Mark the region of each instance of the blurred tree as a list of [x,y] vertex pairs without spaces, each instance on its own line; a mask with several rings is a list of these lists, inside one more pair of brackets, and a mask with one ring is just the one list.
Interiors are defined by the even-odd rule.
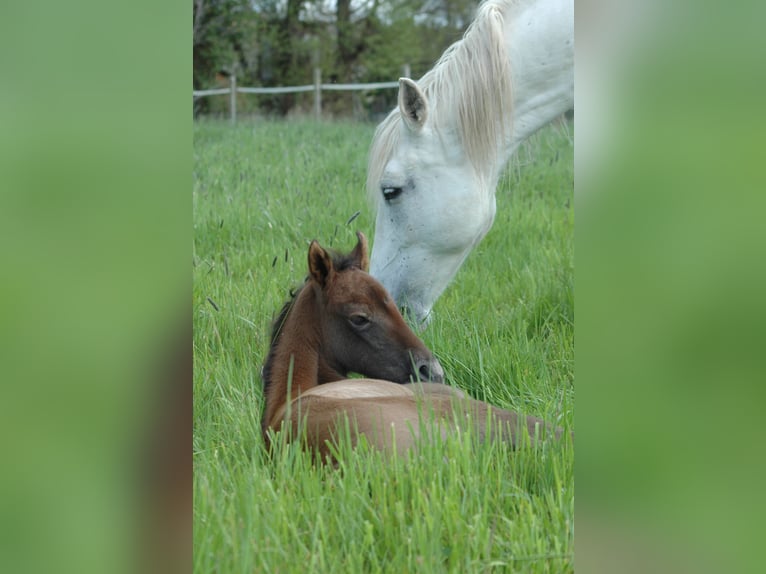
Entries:
[[[257,50],[256,40],[255,15],[251,8],[249,0],[193,0],[193,89],[205,89],[215,85],[216,76],[221,72],[241,74],[253,67]],[[210,112],[215,102],[209,98],[201,98],[195,104],[195,114]]]
[[[364,72],[363,81],[390,81],[403,75],[403,64],[409,65],[411,78],[418,79],[430,69],[449,45],[460,38],[471,21],[478,4],[478,0],[392,0],[380,5],[375,17],[379,24],[364,37],[365,47],[361,53],[359,62]],[[365,106],[372,118],[379,119],[396,105],[396,90],[383,90],[368,94]]]
[[[238,74],[238,85],[287,86],[313,83],[313,67],[321,67],[324,82],[352,83],[394,80],[402,75],[402,66],[409,63],[412,77],[417,79],[430,69],[446,47],[460,37],[473,17],[478,0],[193,0],[194,89],[202,89],[212,86],[219,71],[226,70]],[[326,92],[323,96],[323,108],[336,115],[365,114],[381,115],[395,105],[395,90],[381,90],[363,95],[357,92]],[[294,109],[310,111],[311,94],[289,94],[240,98],[238,109],[246,113],[249,108],[284,115]],[[209,112],[214,98],[202,98],[199,102],[200,111]],[[222,98],[217,104],[225,108],[226,102]]]

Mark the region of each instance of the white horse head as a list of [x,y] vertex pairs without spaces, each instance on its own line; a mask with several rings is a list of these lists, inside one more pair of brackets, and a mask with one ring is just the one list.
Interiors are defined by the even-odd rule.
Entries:
[[495,213],[495,187],[504,166],[521,141],[573,106],[573,0],[490,0],[483,3],[463,39],[449,47],[435,66],[418,83],[406,78],[400,79],[398,106],[377,128],[370,151],[367,188],[378,209],[370,272],[381,281],[399,304],[408,308],[420,322],[427,318],[433,305],[459,269],[466,257],[491,227]]

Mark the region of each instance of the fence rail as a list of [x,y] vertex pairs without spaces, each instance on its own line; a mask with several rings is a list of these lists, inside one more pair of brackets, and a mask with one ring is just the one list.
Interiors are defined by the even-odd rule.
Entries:
[[313,85],[308,85],[289,87],[241,87],[237,88],[237,93],[264,94],[276,94],[293,93],[306,92],[315,90],[315,86]]
[[[321,70],[314,68],[314,83],[306,85],[282,87],[238,87],[235,74],[230,76],[230,87],[204,90],[193,90],[193,98],[220,95],[230,95],[230,101],[229,105],[231,122],[236,122],[236,94],[282,94],[308,92],[314,92],[314,112],[317,119],[321,118],[321,94],[322,90],[331,91],[354,91],[398,88],[399,83],[395,81],[351,84],[327,84],[321,82]],[[403,76],[410,77],[410,71],[406,64],[403,68]]]

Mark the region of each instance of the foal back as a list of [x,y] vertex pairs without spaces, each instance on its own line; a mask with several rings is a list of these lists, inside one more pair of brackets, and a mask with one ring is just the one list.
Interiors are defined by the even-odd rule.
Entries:
[[561,437],[562,429],[554,429],[539,418],[525,416],[472,399],[459,390],[444,384],[432,383],[412,383],[403,385],[375,379],[351,379],[321,385],[302,394],[276,415],[290,428],[294,436],[302,436],[307,448],[319,454],[323,460],[332,457],[332,448],[348,430],[354,448],[362,435],[371,446],[385,453],[403,455],[414,448],[424,439],[431,441],[438,436],[443,441],[458,429],[470,430],[479,442],[498,440],[511,443],[515,447],[530,438],[534,441],[549,434]]

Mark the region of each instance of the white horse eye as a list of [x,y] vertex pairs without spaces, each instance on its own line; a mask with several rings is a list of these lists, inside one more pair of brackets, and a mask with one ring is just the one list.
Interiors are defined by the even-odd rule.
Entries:
[[401,194],[403,189],[402,187],[382,187],[382,193],[385,200],[388,201],[395,198]]

